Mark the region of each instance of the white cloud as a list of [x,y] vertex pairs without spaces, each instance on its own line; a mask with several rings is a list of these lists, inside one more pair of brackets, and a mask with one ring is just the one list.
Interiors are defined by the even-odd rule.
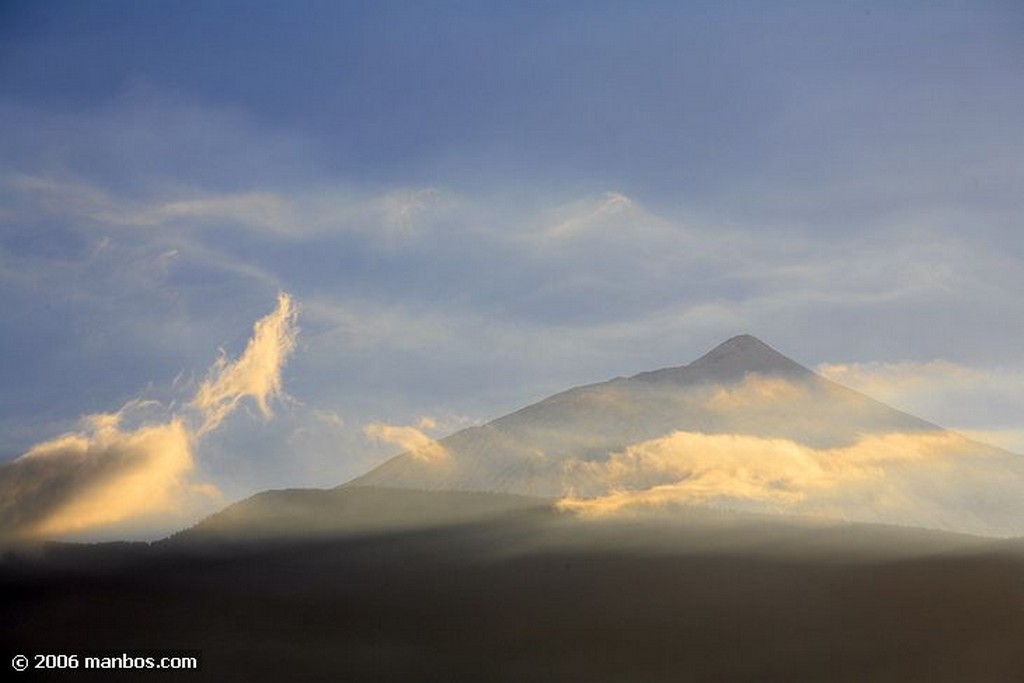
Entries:
[[297,309],[289,295],[280,293],[276,310],[258,321],[254,327],[253,335],[242,355],[236,361],[229,361],[222,355],[210,370],[205,381],[201,384],[191,404],[203,414],[203,421],[198,430],[199,436],[216,428],[227,415],[233,412],[242,399],[248,397],[254,399],[264,417],[271,417],[270,400],[280,396],[282,391],[281,371],[285,362],[294,349],[298,332],[295,323]]
[[634,200],[617,191],[607,191],[599,197],[570,203],[547,212],[544,226],[537,234],[545,238],[558,240],[584,236],[596,232],[612,231],[620,236],[633,235],[642,228],[649,228],[653,226],[664,227],[665,222],[641,209]]

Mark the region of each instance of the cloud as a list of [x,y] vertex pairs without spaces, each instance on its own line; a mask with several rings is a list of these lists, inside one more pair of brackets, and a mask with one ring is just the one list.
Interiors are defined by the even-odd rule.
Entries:
[[1024,401],[1024,368],[1014,366],[994,367],[974,367],[943,360],[933,360],[922,362],[885,362],[820,364],[816,369],[818,373],[832,380],[859,390],[877,399],[961,432],[1019,453],[1024,453],[1024,438],[1021,433],[1019,407]]
[[290,203],[278,194],[267,192],[241,192],[209,196],[192,197],[164,203],[133,216],[130,221],[139,224],[158,224],[170,221],[224,219],[241,224],[250,229],[259,229],[289,235],[297,221]]
[[821,364],[816,369],[818,373],[834,381],[855,388],[884,401],[898,401],[909,394],[934,391],[937,387],[947,387],[953,383],[988,381],[992,379],[979,370],[941,360],[924,362]]
[[84,232],[112,232],[145,229],[153,239],[159,239],[159,228],[170,226],[201,240],[227,227],[250,238],[268,238],[280,242],[328,241],[354,237],[369,238],[379,247],[392,248],[414,241],[438,220],[449,216],[460,204],[455,196],[432,187],[398,187],[375,191],[356,191],[347,186],[324,184],[305,191],[250,189],[219,191],[183,188],[176,183],[132,194],[100,185],[90,178],[55,174],[0,173],[0,192],[6,201],[10,218],[33,222],[45,217],[57,217],[75,222],[75,228]]
[[436,429],[438,426],[437,420],[430,416],[421,416],[417,422],[417,426],[421,429]]
[[1018,454],[1024,454],[1024,429],[1017,428],[985,429],[957,428],[958,432],[969,438],[980,442],[992,444]]
[[208,373],[206,380],[201,384],[191,404],[203,414],[204,420],[198,430],[199,436],[215,428],[234,410],[245,396],[254,399],[262,414],[268,418],[273,415],[268,401],[282,394],[281,369],[294,348],[298,331],[295,325],[297,309],[289,295],[282,293],[278,297],[278,305],[275,311],[255,323],[253,336],[242,355],[235,362],[230,362],[222,355]]
[[427,435],[421,430],[434,428],[438,425],[434,419],[426,416],[420,418],[417,426],[403,426],[391,425],[379,422],[373,422],[364,427],[364,435],[369,439],[378,442],[397,446],[414,459],[424,463],[437,464],[450,462],[451,456],[441,444]]
[[[146,412],[155,402],[131,401],[118,412],[93,415],[85,419],[83,429],[35,445],[14,461],[0,465],[0,540],[49,537],[88,531],[134,520],[184,518],[209,501],[221,498],[216,486],[194,480],[196,444],[200,437],[216,428],[246,396],[254,399],[264,416],[271,416],[269,401],[282,393],[280,369],[294,347],[297,333],[295,325],[296,307],[288,295],[281,293],[276,310],[255,323],[253,336],[241,357],[231,364],[222,356],[210,370],[188,407],[181,413],[146,419]],[[139,423],[134,426],[123,426],[129,416]]]
[[[978,241],[953,224],[932,232],[930,208],[913,207],[865,226],[873,239],[825,239],[825,233],[783,228],[783,218],[746,220],[722,205],[661,197],[627,179],[607,178],[601,186],[565,184],[542,189],[455,183],[437,176],[438,189],[420,186],[413,173],[407,186],[363,180],[315,167],[297,139],[258,164],[250,161],[270,134],[209,103],[165,106],[130,99],[106,111],[100,121],[78,114],[49,122],[59,136],[33,135],[47,147],[28,158],[55,158],[61,163],[15,163],[3,178],[4,206],[16,236],[0,246],[0,277],[12,303],[1,315],[8,348],[29,360],[8,369],[8,382],[29,398],[12,401],[6,417],[23,421],[49,407],[48,387],[59,381],[72,388],[53,416],[79,414],[81,397],[104,375],[110,387],[100,406],[114,407],[138,389],[129,373],[115,379],[113,341],[132,335],[133,366],[165,362],[158,376],[201,365],[211,346],[248,320],[232,317],[256,299],[281,289],[301,290],[312,372],[292,379],[359,426],[381,414],[416,414],[423,406],[492,416],[575,384],[687,362],[728,335],[752,330],[800,360],[868,353],[882,358],[898,353],[1018,354],[1011,342],[1024,321],[1010,301],[1023,272],[1008,245]],[[1006,423],[960,420],[896,403],[943,425],[1005,432]],[[209,141],[220,141],[204,167],[198,155],[168,167],[161,161],[177,148],[205,153]],[[139,133],[126,138],[159,145],[125,148],[124,123]],[[865,342],[863,331],[882,323],[890,333]],[[11,456],[42,437],[37,432],[6,451]],[[111,150],[121,150],[113,163],[95,164]],[[199,145],[191,123],[205,122]],[[983,223],[964,213],[955,223]],[[242,175],[222,172],[227,159]],[[26,112],[25,119],[44,120],[43,112]],[[266,446],[257,452],[271,461],[273,448]],[[140,166],[125,165],[126,149]]]
[[94,229],[149,228],[172,223],[177,227],[199,227],[225,221],[243,226],[250,230],[287,235],[294,233],[298,224],[292,205],[286,198],[274,192],[256,191],[209,193],[183,193],[179,190],[174,198],[142,198],[114,193],[83,178],[7,173],[0,176],[0,189],[7,189],[18,214],[21,218],[44,215],[57,216],[85,221],[84,226]]
[[[592,518],[676,504],[716,504],[759,512],[790,512],[865,521],[903,522],[938,527],[990,531],[1008,520],[977,521],[973,518],[991,501],[978,500],[979,490],[997,500],[1009,478],[1021,479],[1021,464],[1006,460],[1007,453],[987,448],[951,432],[892,433],[863,436],[852,444],[831,448],[813,448],[789,439],[765,438],[745,435],[675,432],[667,436],[635,444],[598,462],[572,461],[565,466],[569,481],[588,495],[573,494],[560,501],[559,507]],[[1010,516],[1020,512],[1021,503],[1011,499]]]
[[285,193],[262,191],[249,191],[213,194],[192,193],[170,200],[152,199],[145,203],[138,203],[133,210],[124,209],[121,214],[105,213],[114,222],[145,226],[173,223],[178,226],[206,227],[229,223],[243,230],[284,240],[305,241],[360,235],[371,237],[383,246],[398,246],[415,239],[428,224],[454,207],[455,199],[434,188],[400,188],[374,193],[355,193],[344,188],[324,187],[302,193]]
[[732,386],[716,386],[706,400],[706,407],[714,412],[728,413],[738,410],[769,407],[779,404],[793,405],[814,399],[807,387],[780,377],[765,376],[757,373],[748,373],[740,383]]
[[599,197],[571,203],[549,211],[544,227],[535,236],[558,240],[580,237],[597,232],[622,232],[633,233],[641,227],[665,227],[665,222],[641,209],[636,202],[621,192],[607,191]]
[[37,445],[13,462],[0,466],[0,537],[51,537],[110,525],[134,518],[167,515],[176,516],[219,495],[213,486],[191,481],[190,476],[194,467],[193,437],[186,422],[177,418],[161,423],[125,430],[121,425],[122,417],[135,406],[131,404],[118,413],[94,415],[86,420],[86,428],[82,433],[64,435]]

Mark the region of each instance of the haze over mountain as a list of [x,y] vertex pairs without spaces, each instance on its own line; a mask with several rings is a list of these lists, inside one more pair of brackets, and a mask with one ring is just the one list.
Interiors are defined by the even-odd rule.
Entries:
[[173,547],[191,542],[254,541],[279,539],[298,540],[425,530],[459,524],[514,520],[520,515],[532,513],[551,518],[551,500],[506,494],[456,491],[446,492],[352,486],[332,490],[312,489],[292,489],[264,491],[232,505],[161,541]]
[[[202,668],[217,680],[274,681],[296,675],[309,680],[368,680],[705,681],[1012,681],[1024,665],[1019,644],[1024,627],[1022,543],[912,528],[834,522],[836,517],[1003,535],[1021,535],[1021,457],[973,442],[820,377],[750,336],[736,337],[691,364],[569,390],[487,424],[405,453],[350,483],[333,489],[273,490],[254,495],[161,542],[150,544],[47,545],[0,556],[1,638],[23,651],[152,647],[151,643],[200,643],[208,654]],[[96,620],[96,605],[118,619]],[[622,515],[642,508],[667,514]]]
[[403,453],[343,486],[372,486],[433,490],[502,492],[561,499],[560,506],[585,514],[598,515],[677,504],[710,504],[754,512],[779,512],[925,527],[997,536],[1024,535],[1024,457],[968,439],[821,377],[748,334],[732,338],[690,364],[570,389],[481,426],[459,431],[431,445]]

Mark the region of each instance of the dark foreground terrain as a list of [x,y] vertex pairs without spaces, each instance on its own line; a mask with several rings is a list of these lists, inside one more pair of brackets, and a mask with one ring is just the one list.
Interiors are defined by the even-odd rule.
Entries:
[[408,530],[307,537],[299,541],[264,538],[184,538],[156,544],[59,545],[8,551],[0,567],[0,640],[5,650],[201,649],[203,671],[88,675],[84,671],[5,675],[4,680],[419,681],[967,681],[1024,681],[1024,557],[1018,544],[878,527],[826,527],[702,512],[671,522],[653,520],[598,524],[569,520],[542,507],[526,506],[476,519]]

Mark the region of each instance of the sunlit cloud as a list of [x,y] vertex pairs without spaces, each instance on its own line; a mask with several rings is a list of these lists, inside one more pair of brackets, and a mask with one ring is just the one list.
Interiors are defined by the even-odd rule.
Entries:
[[[131,401],[118,412],[93,415],[83,420],[83,429],[39,443],[13,461],[0,466],[0,540],[48,537],[85,532],[132,520],[182,520],[222,496],[214,485],[195,479],[195,447],[200,437],[216,428],[246,397],[252,398],[265,417],[271,416],[269,401],[282,393],[280,369],[294,347],[297,333],[295,325],[296,307],[288,295],[280,294],[277,309],[257,322],[245,353],[234,363],[220,357],[184,412],[146,418],[154,402]],[[338,415],[324,413],[326,420],[338,423]],[[124,426],[130,417],[136,425]]]
[[218,359],[197,391],[191,404],[205,416],[197,434],[203,434],[217,427],[227,415],[234,411],[242,399],[248,397],[253,399],[264,417],[272,417],[270,401],[282,394],[281,372],[285,362],[294,349],[298,332],[295,324],[297,309],[289,295],[283,293],[278,296],[278,305],[275,311],[255,323],[253,335],[242,355],[236,361],[230,361],[223,355]]
[[[1024,528],[1016,516],[1024,505],[1012,497],[1024,474],[1024,465],[1005,452],[987,448],[952,432],[870,434],[845,447],[813,448],[789,439],[772,439],[743,435],[676,432],[665,437],[638,443],[601,461],[570,461],[565,467],[576,492],[558,502],[560,507],[592,518],[655,509],[670,505],[714,504],[759,512],[807,514],[861,521],[884,521],[988,533]],[[999,519],[985,518],[989,505],[996,501],[1008,507]]]
[[423,430],[436,428],[437,424],[433,418],[425,416],[418,420],[417,426],[402,426],[376,422],[370,423],[364,427],[364,435],[369,439],[376,442],[398,447],[416,461],[433,464],[447,463],[451,460],[451,456],[445,448],[437,441],[426,434]]
[[[126,334],[159,352],[192,342],[188,366],[196,367],[208,347],[195,340],[223,338],[223,303],[289,287],[302,287],[311,363],[320,371],[299,379],[360,426],[374,415],[400,413],[380,405],[401,395],[410,416],[428,404],[496,416],[524,397],[534,398],[592,380],[686,362],[710,342],[747,329],[777,341],[797,357],[808,350],[843,354],[859,333],[868,310],[906,321],[900,313],[956,292],[953,308],[973,299],[1010,311],[1003,299],[1020,277],[1012,258],[997,272],[985,246],[948,236],[923,240],[903,232],[903,222],[875,226],[876,240],[834,244],[809,233],[780,231],[756,222],[735,223],[713,207],[666,203],[637,185],[610,181],[604,194],[556,187],[544,192],[456,194],[452,186],[366,185],[330,175],[299,184],[282,175],[210,184],[179,168],[141,183],[125,183],[71,165],[38,167],[0,179],[11,198],[4,207],[27,234],[38,225],[65,225],[83,246],[56,259],[0,258],[0,278],[13,271],[19,279],[3,281],[35,310],[70,288],[118,327],[98,330],[110,340]],[[863,391],[946,426],[1003,435],[996,442],[1013,449],[1011,422],[949,419],[953,413],[922,410],[939,392],[914,391],[916,403],[900,402],[864,386]],[[236,120],[221,120],[209,137],[224,139],[229,129],[252,133]],[[155,136],[164,130],[162,115],[134,120]],[[66,334],[61,354],[84,357],[86,348]],[[360,451],[349,463],[378,455],[351,429]],[[239,152],[260,146],[264,131],[239,139]],[[766,426],[777,414],[770,399],[756,404]],[[726,417],[728,401],[751,398],[724,394],[710,401]],[[963,325],[949,332],[968,339],[980,327]],[[893,344],[915,348],[904,332],[893,331]],[[977,404],[960,398],[957,417]],[[255,411],[274,405],[253,395]],[[236,399],[221,395],[220,409],[229,409]],[[1003,274],[995,280],[973,277],[976,272]],[[165,309],[178,313],[156,328]],[[21,452],[37,433],[7,452]],[[275,485],[268,474],[252,485]],[[80,409],[69,397],[65,415]],[[220,419],[211,407],[209,430]],[[29,348],[32,333],[18,339]],[[259,456],[272,460],[269,446]],[[36,238],[12,242],[36,245]]]
[[732,386],[718,386],[713,388],[706,400],[705,406],[712,411],[726,413],[739,410],[768,407],[780,404],[792,405],[814,399],[808,387],[780,377],[766,376],[756,373],[749,373],[739,384]]
[[701,502],[715,498],[734,498],[792,503],[802,500],[816,490],[833,488],[845,482],[882,476],[879,466],[892,461],[932,458],[958,446],[962,449],[968,444],[964,437],[946,433],[915,435],[899,434],[865,437],[851,446],[828,449],[814,449],[789,439],[774,439],[743,435],[676,432],[665,437],[636,444],[602,462],[573,461],[567,470],[591,479],[597,485],[615,489],[642,490],[671,485],[680,502]]
[[[79,13],[58,13],[8,46],[18,73],[1,98],[0,256],[5,406],[4,455],[13,456],[69,427],[56,419],[115,407],[138,392],[138,372],[157,378],[209,365],[211,348],[255,320],[237,318],[260,298],[282,289],[302,294],[309,362],[289,379],[289,390],[339,410],[349,428],[306,414],[304,444],[326,454],[342,433],[352,441],[338,451],[338,479],[359,474],[362,463],[383,453],[362,438],[361,426],[376,416],[437,436],[412,418],[421,411],[473,411],[491,418],[570,386],[687,362],[709,345],[742,330],[765,336],[798,359],[950,357],[967,362],[1021,362],[1024,274],[1020,261],[1021,153],[1019,66],[988,11],[888,17],[890,28],[865,42],[848,21],[799,21],[786,49],[767,52],[743,29],[730,35],[734,10],[712,16],[714,40],[685,40],[651,28],[652,15],[587,13],[588,31],[563,32],[561,20],[535,22],[542,44],[560,53],[541,70],[486,32],[463,32],[485,60],[466,60],[462,41],[443,41],[423,60],[420,41],[334,40],[280,26],[273,34],[295,48],[270,57],[274,69],[243,69],[226,85],[211,71],[177,64],[170,88],[163,41],[110,41],[118,50],[81,53],[91,87],[68,88],[37,56],[48,35],[83,35]],[[933,379],[867,384],[848,373],[837,381],[963,433],[1024,451],[1019,413],[1024,391],[993,370],[977,378],[924,366]],[[751,384],[707,396],[700,416],[721,431],[802,436],[816,447],[848,445],[856,435],[835,433],[842,418],[780,383]],[[282,388],[259,388],[229,367],[242,349],[233,347],[207,382],[209,405],[182,408],[178,417],[196,430],[215,430],[232,408],[268,414]],[[417,35],[416,14],[370,11],[330,25],[354,37],[379,28]],[[278,444],[253,438],[249,489],[280,486]],[[862,60],[806,60],[807,35],[854,52],[868,44],[886,70],[866,75]],[[308,86],[310,64],[342,65],[354,90],[333,94]],[[226,38],[216,49],[240,63],[267,57]],[[936,78],[921,78],[908,54],[933,54]],[[478,88],[481,62],[508,87]],[[684,77],[692,89],[663,88],[665,77]],[[785,405],[808,411],[780,424]],[[74,41],[55,41],[44,50],[77,49]],[[382,117],[378,106],[385,91],[394,106]],[[231,451],[234,434],[219,433],[218,444]],[[578,123],[578,111],[592,109],[602,115]],[[699,22],[676,21],[681,29],[703,31]],[[313,449],[287,448],[297,462]]]
[[430,416],[421,416],[417,422],[417,427],[424,430],[436,429],[438,426],[437,420]]
[[0,537],[49,537],[101,527],[140,517],[168,516],[178,518],[185,512],[219,497],[216,487],[190,479],[194,466],[193,437],[186,422],[178,418],[128,429],[121,427],[122,416],[135,408],[131,404],[118,413],[96,415],[87,419],[83,432],[64,435],[37,445],[13,462],[0,466],[0,488],[3,492]]

